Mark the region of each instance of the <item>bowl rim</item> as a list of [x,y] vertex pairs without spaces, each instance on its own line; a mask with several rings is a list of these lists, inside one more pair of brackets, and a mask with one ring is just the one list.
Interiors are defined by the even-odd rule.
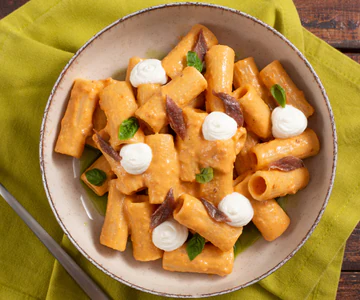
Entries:
[[[55,216],[57,221],[65,234],[81,254],[99,269],[112,278],[124,284],[141,291],[161,296],[180,298],[200,298],[225,294],[242,289],[255,283],[263,279],[271,274],[285,264],[304,244],[309,238],[317,226],[329,201],[334,182],[336,170],[338,149],[337,144],[336,126],[331,106],[326,92],[322,84],[320,79],[311,65],[304,55],[300,52],[292,42],[274,28],[262,21],[248,14],[238,10],[220,5],[214,4],[194,2],[176,2],[172,3],[153,6],[136,11],[121,18],[113,22],[91,37],[74,55],[64,67],[54,85],[49,97],[45,108],[40,131],[39,158],[43,185],[51,208]],[[208,7],[222,10],[236,14],[251,20],[260,25],[283,40],[301,59],[312,74],[316,83],[320,89],[327,108],[332,129],[333,145],[333,162],[331,176],[327,192],[321,209],[314,223],[305,236],[290,254],[278,264],[258,277],[246,283],[233,288],[228,289],[217,292],[207,293],[196,295],[189,294],[183,295],[160,292],[139,286],[123,279],[112,273],[105,268],[91,257],[86,252],[75,240],[62,222],[51,197],[45,173],[44,148],[44,135],[48,113],[54,96],[64,76],[73,63],[82,52],[95,40],[105,32],[117,25],[133,17],[155,10],[180,6],[189,6]]]

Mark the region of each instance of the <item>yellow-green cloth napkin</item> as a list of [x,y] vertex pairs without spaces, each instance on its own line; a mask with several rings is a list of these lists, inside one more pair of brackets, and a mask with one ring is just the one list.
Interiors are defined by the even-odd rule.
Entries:
[[[63,234],[52,213],[43,190],[39,166],[38,149],[41,119],[50,92],[61,70],[79,47],[98,31],[124,15],[146,7],[173,1],[150,0],[138,1],[116,0],[33,0],[0,22],[0,180],[53,237],[73,256],[83,269],[91,275],[113,299],[162,299],[159,297],[134,290],[108,277],[89,262],[75,249]],[[311,237],[294,257],[280,269],[262,281],[239,291],[211,299],[334,299],[336,294],[345,242],[359,220],[360,204],[359,189],[360,161],[357,156],[360,139],[360,66],[302,28],[295,8],[291,0],[245,0],[239,1],[220,0],[208,2],[231,7],[248,13],[266,22],[287,36],[307,57],[320,77],[328,93],[334,112],[337,125],[339,145],[339,155],[336,181],[328,206],[321,221]],[[12,210],[0,198],[0,299],[86,299],[86,296]]]

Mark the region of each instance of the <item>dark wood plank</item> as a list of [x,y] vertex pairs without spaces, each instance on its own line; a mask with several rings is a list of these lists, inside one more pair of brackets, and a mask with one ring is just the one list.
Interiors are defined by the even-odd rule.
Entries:
[[342,272],[340,278],[338,291],[336,299],[339,300],[351,300],[360,299],[360,272]]
[[[294,0],[295,5],[298,10],[302,23],[307,29],[333,46],[342,49],[360,49],[360,9],[359,0]],[[29,0],[0,0],[0,18],[4,17],[11,12],[27,2]]]
[[30,0],[0,0],[0,19],[4,17],[12,12]]
[[360,223],[359,223],[348,240],[346,244],[346,246],[343,263],[342,268],[343,271],[360,271]]
[[297,9],[304,28],[305,27],[310,31],[336,48],[345,49],[360,49],[360,4],[359,0],[293,0]]

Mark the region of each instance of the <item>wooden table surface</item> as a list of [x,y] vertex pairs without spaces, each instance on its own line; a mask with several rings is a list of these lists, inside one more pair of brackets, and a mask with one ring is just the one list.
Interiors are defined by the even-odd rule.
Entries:
[[[360,64],[360,0],[293,0],[298,10],[302,24],[306,28],[314,34],[342,52]],[[346,248],[338,290],[337,299],[360,299],[360,225],[359,223],[346,243]],[[0,0],[0,19],[4,17],[28,1],[29,0]]]

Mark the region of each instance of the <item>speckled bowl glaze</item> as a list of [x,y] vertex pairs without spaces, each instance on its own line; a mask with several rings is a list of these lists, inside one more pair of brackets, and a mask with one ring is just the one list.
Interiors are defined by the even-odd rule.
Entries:
[[[44,115],[41,133],[40,150],[40,160],[44,186],[51,207],[62,229],[79,251],[90,261],[109,276],[123,283],[140,290],[164,296],[182,297],[186,298],[219,295],[243,288],[256,282],[269,275],[288,261],[299,249],[309,237],[318,223],[328,201],[334,179],[337,152],[335,126],[332,111],[324,89],[318,77],[305,57],[282,35],[264,23],[244,13],[224,7],[206,4],[185,3],[159,6],[143,10],[127,16],[115,22],[91,38],[75,55],[61,73],[49,98]],[[306,164],[310,171],[311,180],[307,188],[289,198],[288,205],[286,209],[291,219],[291,225],[282,237],[271,243],[261,239],[237,257],[232,274],[224,277],[185,273],[175,273],[164,271],[161,267],[161,260],[145,263],[134,261],[130,247],[123,254],[100,245],[99,239],[103,218],[93,207],[80,183],[78,169],[78,162],[70,157],[58,154],[53,151],[62,118],[73,82],[75,78],[102,79],[110,76],[121,80],[129,58],[133,56],[162,58],[195,23],[201,23],[210,28],[218,38],[220,43],[228,45],[234,49],[238,59],[253,56],[260,69],[277,58],[281,62],[299,88],[304,91],[308,100],[316,108],[316,113],[310,119],[309,126],[315,130],[321,142],[321,150],[318,156],[306,160]]]

